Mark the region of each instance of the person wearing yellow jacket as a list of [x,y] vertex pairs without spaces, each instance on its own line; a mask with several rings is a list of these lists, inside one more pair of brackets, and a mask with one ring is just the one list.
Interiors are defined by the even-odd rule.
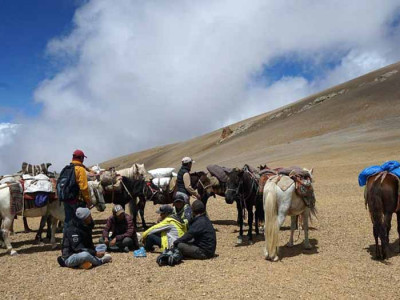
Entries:
[[76,209],[79,207],[90,207],[90,198],[89,194],[87,174],[86,175],[87,168],[83,164],[84,159],[86,156],[82,150],[75,150],[73,153],[72,162],[70,162],[74,165],[75,171],[75,178],[77,183],[79,187],[79,195],[77,199],[72,199],[64,202],[65,217],[64,224],[64,232],[65,232],[69,224],[75,216]]
[[160,222],[146,230],[142,235],[142,241],[145,247],[146,251],[154,251],[154,246],[158,246],[162,251],[170,248],[173,246],[173,242],[180,237],[186,232],[186,226],[182,220],[177,215],[173,215],[173,208],[169,205],[161,205],[159,209],[156,211],[160,216]]

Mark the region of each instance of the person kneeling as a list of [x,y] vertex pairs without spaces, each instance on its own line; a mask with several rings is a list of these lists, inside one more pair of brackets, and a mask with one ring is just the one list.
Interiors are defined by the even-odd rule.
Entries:
[[107,245],[109,251],[129,252],[131,250],[135,250],[139,248],[136,232],[131,216],[125,213],[124,208],[120,205],[115,205],[112,210],[113,215],[108,218],[107,223],[103,231],[102,236],[98,241]]
[[214,257],[216,248],[216,234],[212,224],[205,212],[205,207],[203,203],[199,200],[195,200],[192,204],[192,208],[193,218],[190,224],[189,229],[185,234],[174,242],[174,247],[177,247],[184,257],[184,258],[201,259],[206,259]]
[[168,249],[172,247],[174,241],[178,238],[182,236],[186,230],[186,226],[183,222],[177,215],[173,215],[173,208],[169,205],[163,205],[155,212],[160,214],[159,223],[151,227],[144,232],[142,236],[142,240],[145,247],[146,251],[154,251],[154,246],[158,246],[162,250]]
[[74,268],[78,267],[86,269],[112,261],[111,255],[105,253],[105,244],[104,248],[98,246],[97,249],[102,248],[101,251],[95,249],[92,238],[92,231],[94,227],[94,223],[89,209],[80,207],[76,211],[76,217],[72,219],[70,226],[66,230],[63,237],[62,250],[62,256],[57,257],[58,262],[61,266],[66,267]]

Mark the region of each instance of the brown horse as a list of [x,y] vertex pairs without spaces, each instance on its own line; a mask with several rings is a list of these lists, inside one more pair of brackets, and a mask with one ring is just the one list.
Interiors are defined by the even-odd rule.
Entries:
[[[368,207],[372,223],[373,223],[373,232],[375,240],[376,255],[376,259],[387,259],[387,252],[389,244],[389,234],[391,227],[392,214],[396,212],[398,221],[397,228],[400,237],[400,213],[398,203],[399,182],[395,175],[386,172],[382,172],[369,177],[367,181],[365,200]],[[379,247],[379,238],[381,242],[381,247]]]

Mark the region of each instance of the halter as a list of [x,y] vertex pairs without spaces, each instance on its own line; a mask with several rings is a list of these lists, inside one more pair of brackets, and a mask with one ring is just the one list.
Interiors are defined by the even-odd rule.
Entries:
[[240,199],[239,204],[241,207],[244,220],[246,217],[247,202],[253,194],[253,192],[257,192],[258,188],[258,182],[256,178],[252,172],[246,167],[245,166],[242,170],[250,176],[252,184],[250,190],[250,192],[246,198],[244,196],[244,192],[240,193],[240,188],[243,187],[243,176],[240,180],[237,188],[235,189],[229,188],[228,187],[226,191],[232,191],[237,195],[238,195]]
[[143,193],[145,196],[145,190],[146,186],[148,187],[152,194],[150,198],[149,200],[148,198],[148,201],[152,201],[152,200],[156,194],[157,195],[158,193],[162,193],[161,192],[160,190],[156,190],[151,187],[151,183],[149,181],[148,184],[147,182],[143,188]]

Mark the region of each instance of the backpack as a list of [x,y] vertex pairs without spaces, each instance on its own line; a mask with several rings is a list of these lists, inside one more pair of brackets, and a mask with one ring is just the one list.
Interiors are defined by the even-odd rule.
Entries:
[[157,257],[156,262],[157,262],[159,266],[167,266],[165,265],[173,266],[178,264],[182,262],[183,256],[179,250],[178,248],[171,248],[173,249],[167,249],[165,250]]
[[57,186],[57,194],[60,201],[65,201],[77,199],[80,191],[79,187],[76,181],[75,170],[75,165],[71,163],[70,165],[65,166],[63,170],[61,172],[59,178],[58,177],[56,188]]

